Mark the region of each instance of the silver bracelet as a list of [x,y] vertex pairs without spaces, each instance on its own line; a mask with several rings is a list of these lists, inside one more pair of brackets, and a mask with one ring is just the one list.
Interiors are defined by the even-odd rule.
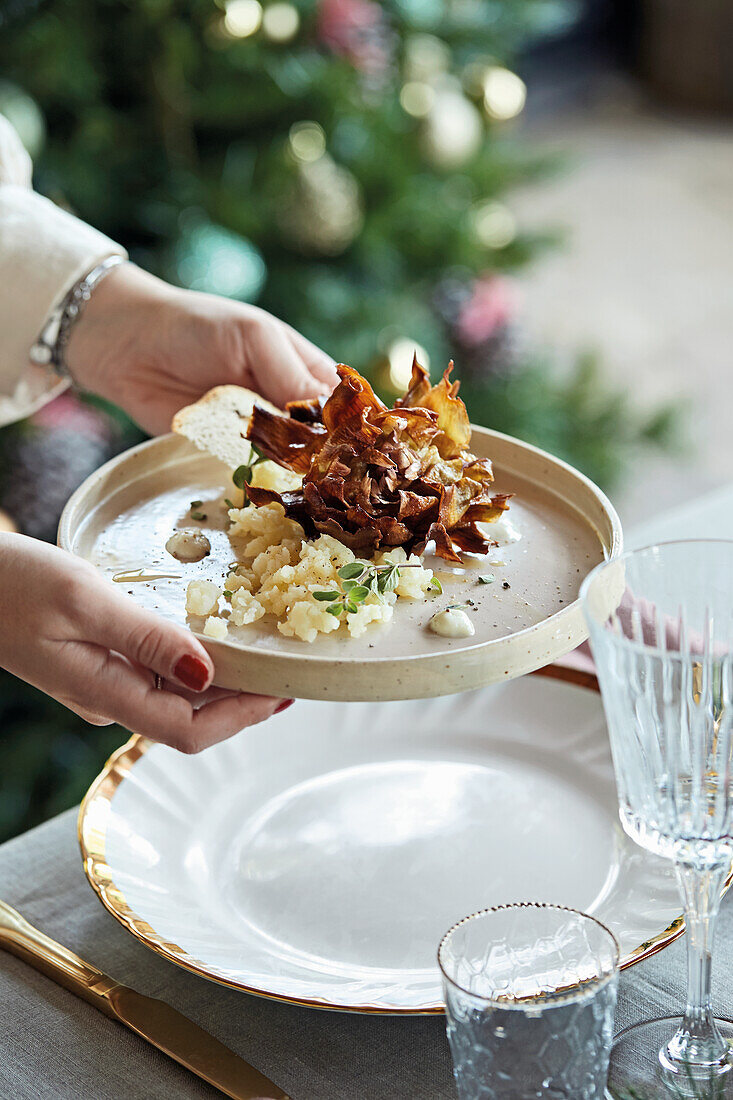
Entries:
[[107,258],[97,265],[71,288],[59,305],[55,307],[48,319],[38,339],[29,352],[32,363],[49,367],[63,378],[74,380],[66,362],[66,350],[72,328],[99,282],[113,269],[126,261],[124,257],[116,255]]

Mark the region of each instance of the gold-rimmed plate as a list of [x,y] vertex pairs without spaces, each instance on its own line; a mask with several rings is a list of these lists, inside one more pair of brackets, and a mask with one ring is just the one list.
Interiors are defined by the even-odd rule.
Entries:
[[[473,428],[472,449],[494,463],[497,491],[515,493],[509,513],[522,538],[514,544],[501,546],[484,558],[466,555],[464,565],[456,568],[429,556],[426,563],[437,570],[444,592],[424,602],[400,600],[391,624],[370,626],[361,638],[352,639],[343,628],[310,644],[283,636],[270,616],[250,626],[231,628],[226,642],[200,636],[215,661],[217,685],[297,698],[368,701],[423,698],[469,690],[536,670],[575,648],[587,635],[578,599],[579,584],[594,565],[621,550],[621,526],[611,503],[595,485],[565,463],[520,441],[482,428]],[[136,567],[173,576],[119,587],[145,606],[201,632],[203,619],[186,619],[185,594],[189,579],[208,577],[220,584],[236,551],[227,536],[225,498],[231,487],[230,472],[218,461],[195,450],[187,440],[173,435],[143,444],[114,459],[90,477],[67,504],[59,529],[59,545],[90,560],[109,578]],[[165,543],[175,528],[191,525],[191,500],[197,500],[213,550],[202,562],[183,564],[166,554]],[[430,632],[427,624],[437,609],[470,599],[474,637],[447,639]],[[492,584],[480,585],[477,577],[490,571],[496,579]]]
[[357,1012],[412,1014],[441,1012],[443,1005],[434,951],[443,932],[462,916],[493,904],[525,900],[566,904],[594,914],[617,934],[625,967],[670,944],[684,928],[671,864],[637,848],[621,831],[604,718],[598,693],[566,682],[535,676],[456,696],[427,701],[368,704],[302,702],[268,722],[191,758],[136,736],[112,758],[83,801],[79,829],[86,874],[103,903],[126,928],[157,953],[202,976],[245,991],[299,1004]]

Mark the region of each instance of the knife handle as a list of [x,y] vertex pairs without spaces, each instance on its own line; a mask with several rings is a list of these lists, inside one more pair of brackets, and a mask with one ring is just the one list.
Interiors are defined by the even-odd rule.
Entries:
[[81,997],[114,1020],[116,1016],[107,996],[118,984],[69,950],[32,926],[15,909],[0,900],[0,942],[6,949],[73,993]]

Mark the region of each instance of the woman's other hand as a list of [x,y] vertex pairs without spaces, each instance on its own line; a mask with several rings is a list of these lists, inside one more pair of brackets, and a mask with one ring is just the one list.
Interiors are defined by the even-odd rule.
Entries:
[[153,435],[169,431],[173,414],[217,384],[237,384],[252,389],[282,408],[288,402],[330,392],[338,380],[332,359],[292,328],[259,308],[223,298],[174,288],[131,264],[123,264],[101,280],[72,330],[67,350],[67,365],[79,385],[123,407],[138,424]]
[[[101,577],[90,564],[59,549],[21,535],[0,533],[0,614],[4,626],[0,634],[0,665],[64,704],[92,724],[103,725],[118,722],[130,730],[188,753],[196,752],[276,713],[290,702],[267,696],[240,694],[210,687],[214,665],[202,645],[189,631],[137,606],[135,602]],[[156,674],[162,678],[162,690],[155,689]]]

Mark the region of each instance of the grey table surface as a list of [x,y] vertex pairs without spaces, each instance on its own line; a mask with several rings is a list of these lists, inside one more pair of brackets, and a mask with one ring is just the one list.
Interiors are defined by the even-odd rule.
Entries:
[[[28,920],[118,980],[167,1001],[230,1046],[287,1091],[294,1100],[456,1100],[442,1017],[384,1017],[322,1012],[288,1006],[229,990],[199,978],[154,955],[128,933],[104,910],[84,878],[76,837],[76,811],[71,811],[0,847],[0,897],[19,909]],[[0,1100],[202,1100],[221,1096],[128,1031],[13,957],[0,951]],[[681,1012],[685,985],[685,938],[621,975],[616,1023],[619,1029],[639,1020]],[[733,1017],[733,890],[721,907],[714,967],[715,1004],[719,1016]],[[733,537],[733,491],[732,487],[696,502],[685,518],[686,537]],[[629,546],[680,536],[680,516],[672,513],[652,520],[629,536]]]
[[[75,812],[71,811],[0,847],[0,896],[21,911],[32,923],[117,979],[145,993],[162,998],[217,1036],[284,1088],[294,1100],[456,1100],[442,1017],[381,1017],[325,1012],[288,1006],[222,988],[157,957],[122,928],[100,905],[84,877],[77,844]],[[5,1100],[195,1100],[220,1095],[123,1028],[12,956],[0,952],[0,1002],[3,1024],[0,1036],[0,1096]],[[684,995],[684,939],[621,975],[617,1026],[679,1011]],[[733,900],[727,899],[722,907],[715,967],[717,1003],[721,1016],[733,1010]]]

